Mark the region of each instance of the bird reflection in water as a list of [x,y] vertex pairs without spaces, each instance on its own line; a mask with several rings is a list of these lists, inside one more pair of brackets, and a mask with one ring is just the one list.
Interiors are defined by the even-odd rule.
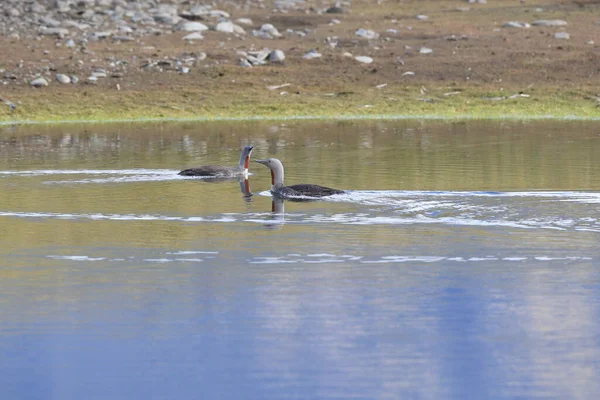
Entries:
[[[268,218],[268,222],[263,225],[268,229],[281,229],[285,222],[284,200],[279,198],[273,197],[272,199],[271,214]],[[251,202],[253,194],[250,189],[249,178],[242,179],[242,177],[239,181],[240,188],[242,195],[243,200],[246,202]]]
[[269,221],[265,225],[266,228],[271,229],[281,229],[285,223],[285,219],[284,200],[280,198],[273,197],[272,200],[271,214],[269,217]]

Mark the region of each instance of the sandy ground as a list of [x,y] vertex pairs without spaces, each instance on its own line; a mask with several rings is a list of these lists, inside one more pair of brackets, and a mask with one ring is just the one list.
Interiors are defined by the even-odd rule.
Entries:
[[[265,112],[264,104],[274,114],[285,114],[277,105],[305,114],[319,114],[327,110],[323,98],[335,97],[335,103],[329,102],[333,114],[355,109],[366,100],[377,105],[385,112],[415,111],[403,100],[434,104],[438,100],[449,103],[468,96],[477,102],[493,102],[517,93],[530,100],[537,95],[544,101],[561,98],[566,108],[573,99],[580,100],[574,113],[599,116],[597,95],[600,91],[600,1],[490,0],[485,4],[448,0],[391,1],[355,1],[339,15],[306,10],[283,13],[250,8],[243,16],[251,18],[256,29],[265,23],[274,24],[285,36],[274,39],[261,39],[249,34],[239,36],[211,31],[204,32],[204,39],[192,42],[181,40],[189,31],[150,36],[123,43],[106,40],[90,42],[86,50],[57,47],[57,39],[42,37],[13,39],[6,35],[0,42],[4,79],[0,97],[16,105],[16,109],[5,108],[0,113],[0,120],[93,116],[136,117],[145,109],[156,115],[156,106],[162,109],[157,116],[192,116],[202,113],[221,115],[241,115]],[[249,67],[240,66],[240,52],[266,48],[283,50],[286,56],[284,63]],[[188,73],[182,74],[170,65],[143,67],[161,60],[177,61],[204,52],[207,58],[194,61]],[[567,21],[565,26],[533,26],[526,28],[508,28],[503,25],[511,20],[529,24],[539,19]],[[105,67],[109,76],[94,83],[85,82],[90,67]],[[39,88],[31,87],[28,82],[43,68],[50,86]],[[82,78],[78,84],[59,84],[54,78],[56,73],[75,74]],[[375,30],[381,37],[368,41],[354,34],[358,28]],[[309,60],[302,57],[312,48],[323,56]],[[366,65],[355,60],[354,56],[370,56],[374,61]],[[309,32],[304,37],[285,33],[287,29]],[[554,38],[557,32],[568,32],[570,39]],[[218,7],[235,15],[236,10],[224,4]],[[432,49],[431,54],[421,54],[422,47]],[[116,61],[126,61],[110,69]],[[275,89],[268,87],[286,85]]]

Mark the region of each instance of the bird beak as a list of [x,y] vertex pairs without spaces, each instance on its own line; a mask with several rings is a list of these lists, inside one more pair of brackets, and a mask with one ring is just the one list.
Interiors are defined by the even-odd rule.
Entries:
[[255,159],[254,161],[261,164],[266,165],[267,160],[259,160]]

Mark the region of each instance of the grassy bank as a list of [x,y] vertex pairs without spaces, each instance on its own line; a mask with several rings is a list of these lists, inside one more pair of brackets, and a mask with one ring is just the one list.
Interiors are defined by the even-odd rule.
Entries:
[[165,92],[159,91],[108,91],[90,87],[85,90],[66,90],[46,95],[45,91],[26,88],[11,99],[17,107],[13,110],[4,105],[0,112],[0,123],[74,121],[100,122],[114,120],[159,119],[224,119],[314,117],[320,118],[386,116],[483,119],[490,118],[572,118],[591,119],[600,118],[600,108],[591,95],[579,92],[535,91],[526,94],[504,91],[493,91],[482,89],[450,90],[446,88],[423,91],[417,87],[397,89],[375,88],[353,92],[308,92],[279,94],[287,88],[239,93],[223,91],[215,93],[189,89]]

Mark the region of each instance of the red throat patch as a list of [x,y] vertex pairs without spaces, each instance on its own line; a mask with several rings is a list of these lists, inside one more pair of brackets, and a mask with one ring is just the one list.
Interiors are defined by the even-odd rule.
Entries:
[[271,171],[271,177],[272,185],[274,185],[274,173],[275,172]]
[[249,167],[249,157],[248,155],[245,159],[244,166],[245,169],[248,169]]

